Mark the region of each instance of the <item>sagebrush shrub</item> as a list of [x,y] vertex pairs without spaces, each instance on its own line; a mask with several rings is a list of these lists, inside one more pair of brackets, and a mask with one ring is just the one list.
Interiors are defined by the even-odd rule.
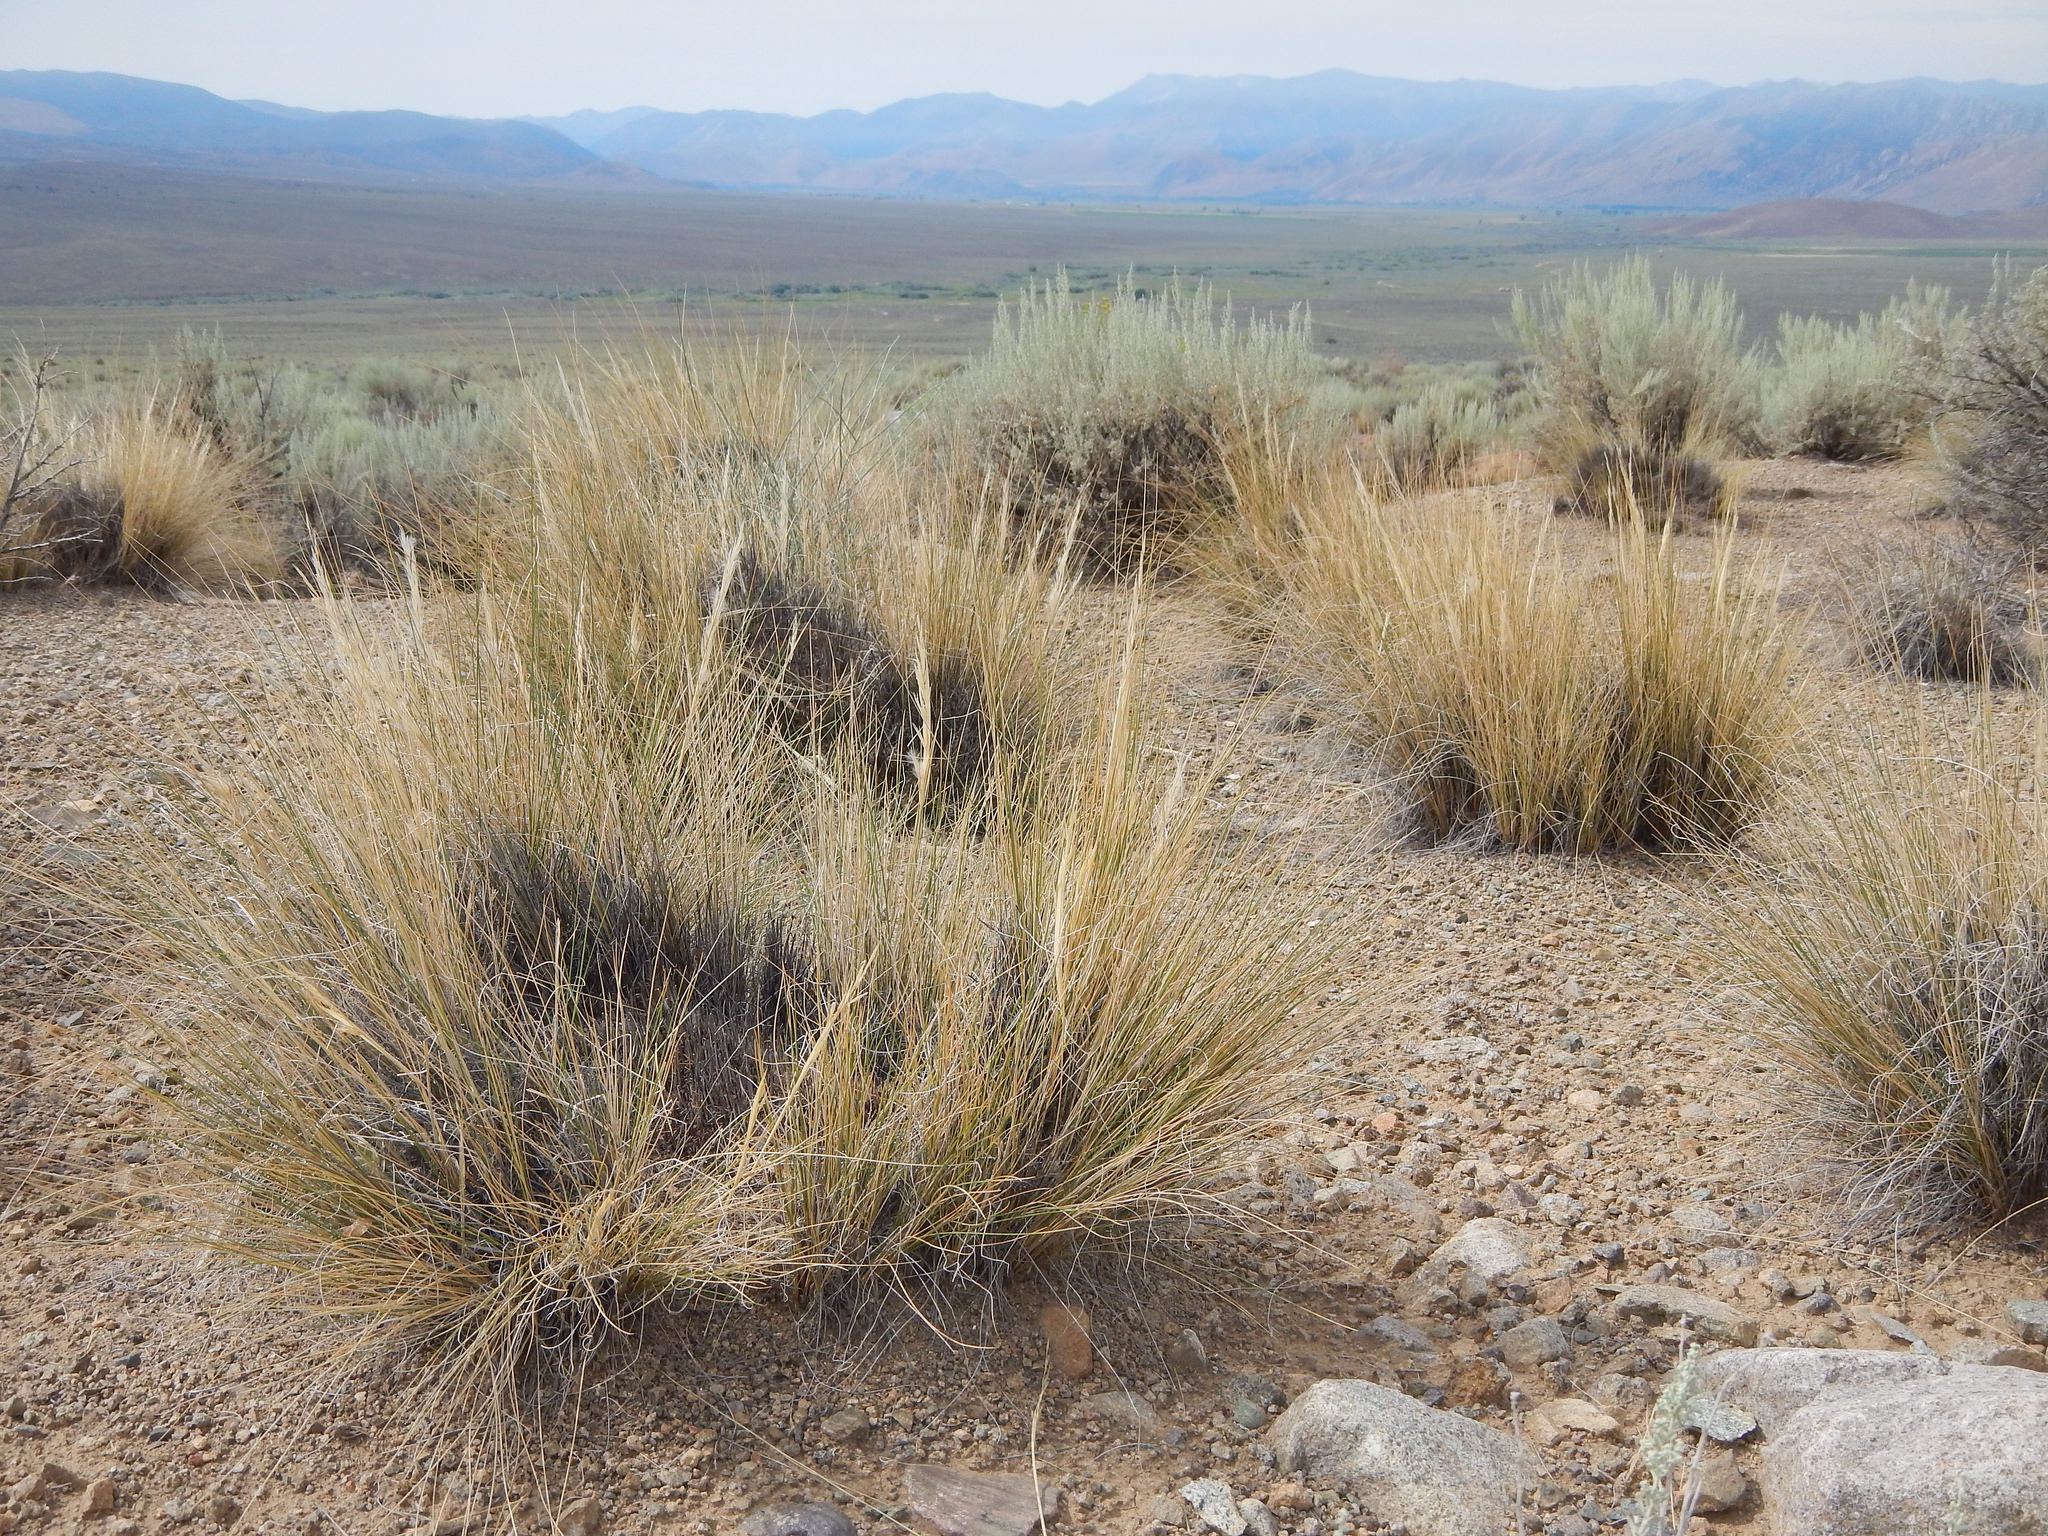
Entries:
[[1758,361],[1742,340],[1743,320],[1733,296],[1719,280],[1701,285],[1680,271],[1659,289],[1647,258],[1632,255],[1603,272],[1578,264],[1533,297],[1518,291],[1514,303],[1514,326],[1539,368],[1535,441],[1551,469],[1567,473],[1599,453],[1628,478],[1631,501],[1658,517],[1675,462],[1708,459],[1740,445],[1753,429]]
[[1437,381],[1396,405],[1390,417],[1374,432],[1374,447],[1397,488],[1411,490],[1456,484],[1479,456],[1499,445],[1507,425],[1491,393],[1448,381]]
[[1950,352],[1943,382],[1943,448],[1958,507],[1967,513],[1987,517],[2030,554],[2048,547],[2048,266],[2015,284],[2009,266],[2001,264],[1991,295],[1965,337]]
[[53,421],[54,395],[66,377],[55,349],[36,356],[24,349],[18,352],[15,367],[2,365],[11,399],[5,418],[0,420],[0,586],[35,578],[37,533],[44,508],[39,505],[46,490],[76,466],[71,440],[77,428]]
[[1759,430],[1766,445],[1776,452],[1809,454],[1830,460],[1859,461],[1897,457],[1931,414],[1930,389],[1942,361],[1952,349],[1960,322],[1946,289],[1915,282],[1876,315],[1866,314],[1841,325],[1817,316],[1781,316],[1777,341],[1777,364],[1765,375]]
[[957,472],[975,480],[986,474],[1001,484],[1013,520],[1026,539],[1057,550],[1070,540],[1079,560],[1098,572],[1117,574],[1170,560],[1198,517],[1229,497],[1221,437],[1238,414],[1279,413],[1296,431],[1333,439],[1342,424],[1330,404],[1333,383],[1309,347],[1305,316],[1240,322],[1202,285],[1140,289],[1127,277],[1110,296],[1076,293],[1063,273],[999,309],[992,349],[935,390],[926,408],[931,424],[965,459]]
[[195,424],[242,472],[270,516],[299,543],[298,560],[389,564],[403,534],[431,553],[460,536],[456,526],[474,514],[474,484],[510,454],[514,428],[502,391],[486,390],[457,371],[395,361],[370,361],[335,374],[296,365],[265,366],[232,356],[218,339],[186,335],[179,349],[180,398]]
[[65,580],[83,584],[105,579],[118,570],[123,512],[117,487],[103,484],[89,488],[78,479],[68,476],[40,487],[33,495],[21,499],[16,546],[10,553],[8,577],[16,581]]

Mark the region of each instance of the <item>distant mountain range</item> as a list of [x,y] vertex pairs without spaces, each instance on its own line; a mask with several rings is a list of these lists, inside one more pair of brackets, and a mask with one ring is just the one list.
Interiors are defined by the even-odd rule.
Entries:
[[723,186],[943,196],[1122,197],[1254,202],[1717,208],[1784,198],[1881,198],[1950,213],[2001,210],[2048,201],[2048,88],[1920,80],[1835,87],[1788,81],[1726,90],[1694,81],[1652,88],[1545,91],[1481,82],[1426,84],[1329,71],[1297,79],[1155,77],[1095,104],[1041,108],[984,96],[930,96],[863,113],[832,112],[806,118],[739,112],[609,114],[546,120],[595,152],[668,178]]
[[1483,82],[1416,83],[1333,70],[1294,79],[1155,76],[1098,103],[1040,107],[983,95],[942,95],[808,117],[737,111],[678,113],[639,108],[512,121],[475,121],[404,112],[316,113],[121,76],[56,72],[0,72],[0,160],[87,159],[295,177],[679,183],[722,188],[947,198],[1711,209],[1790,199],[1882,200],[1946,214],[1981,214],[2048,204],[2048,87],[1918,80],[1829,87],[1791,80],[1729,89],[1691,81],[1655,87],[1547,91]]

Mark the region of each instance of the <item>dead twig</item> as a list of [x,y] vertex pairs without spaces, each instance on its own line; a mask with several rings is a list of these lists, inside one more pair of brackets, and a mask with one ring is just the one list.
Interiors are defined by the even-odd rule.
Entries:
[[44,417],[51,388],[61,376],[55,348],[34,360],[25,347],[18,349],[25,382],[13,386],[14,406],[13,421],[0,431],[0,450],[8,463],[5,493],[0,493],[0,552],[24,553],[66,542],[61,538],[18,546],[10,536],[13,523],[34,502],[37,492],[84,462],[81,457],[67,457],[74,434],[70,430],[52,435],[44,430]]

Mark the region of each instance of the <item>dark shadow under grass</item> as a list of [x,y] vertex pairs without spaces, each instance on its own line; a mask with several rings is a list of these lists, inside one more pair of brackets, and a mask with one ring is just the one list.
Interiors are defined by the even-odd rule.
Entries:
[[783,737],[799,747],[826,753],[849,747],[885,793],[921,806],[957,809],[971,801],[995,769],[998,745],[985,690],[975,667],[965,655],[904,658],[846,602],[819,585],[776,572],[755,550],[741,550],[720,570],[705,577],[701,601],[719,636],[736,656]]

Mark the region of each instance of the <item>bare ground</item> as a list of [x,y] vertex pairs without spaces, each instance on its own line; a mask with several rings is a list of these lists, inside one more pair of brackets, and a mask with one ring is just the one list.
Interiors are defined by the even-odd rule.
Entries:
[[[904,1467],[920,1461],[1036,1474],[1066,1490],[1062,1530],[1134,1534],[1188,1477],[1217,1475],[1247,1495],[1276,1482],[1240,1404],[1331,1376],[1376,1378],[1540,1443],[1548,1474],[1529,1502],[1551,1532],[1584,1533],[1616,1520],[1641,1412],[1676,1354],[1676,1328],[1609,1324],[1600,1308],[1618,1285],[1661,1279],[1731,1304],[1770,1338],[1901,1349],[1900,1324],[1945,1356],[2005,1336],[2004,1301],[2041,1295],[2047,1263],[2033,1239],[1845,1241],[1806,1180],[1794,1128],[1742,1046],[1742,1004],[1719,982],[1712,923],[1741,917],[1713,862],[1528,857],[1405,846],[1385,834],[1387,803],[1361,755],[1314,699],[1266,682],[1210,604],[1181,594],[1155,615],[1152,681],[1176,748],[1236,754],[1216,811],[1254,836],[1294,838],[1298,879],[1343,937],[1324,998],[1333,1046],[1304,1067],[1307,1099],[1219,1178],[1217,1212],[1156,1236],[1140,1260],[1024,1276],[978,1297],[658,1318],[568,1405],[514,1495],[521,1529],[546,1529],[567,1503],[575,1530],[733,1532],[753,1506],[781,1498],[837,1502],[860,1530],[925,1529],[905,1505]],[[324,1536],[498,1529],[493,1490],[409,1432],[382,1366],[322,1371],[339,1342],[317,1323],[270,1306],[263,1274],[208,1256],[185,1225],[202,1207],[136,1084],[166,1069],[136,966],[96,953],[97,924],[53,910],[21,879],[0,890],[0,1480],[10,1484],[53,1462],[104,1483],[98,1515],[83,1487],[0,1509],[0,1524],[129,1535],[183,1525]],[[93,858],[180,761],[247,741],[241,701],[288,650],[296,607],[64,592],[0,594],[0,853],[43,872]],[[1815,741],[1957,726],[1969,692],[1891,681],[1855,667],[1824,622],[1843,556],[1860,540],[1915,537],[1930,493],[1914,470],[1756,465],[1746,512],[1814,626]],[[1450,1315],[1400,1304],[1402,1274],[1467,1217],[1495,1212],[1520,1224],[1536,1255],[1530,1291]],[[1515,1320],[1559,1317],[1574,1343],[1569,1360],[1506,1374],[1483,1356]],[[1079,1381],[1049,1370],[1039,1308],[1062,1298],[1092,1310],[1093,1370]],[[1366,1176],[1406,1169],[1413,1195],[1314,1202],[1356,1160]],[[1618,1422],[1606,1433],[1548,1429],[1538,1409],[1558,1397],[1593,1399]],[[1378,1528],[1329,1486],[1286,1530]],[[1772,1270],[1841,1299],[1820,1316],[1759,1277]],[[1527,483],[1485,493],[1510,504],[1544,505],[1549,488]],[[852,1407],[873,1422],[865,1438],[827,1420]],[[1173,1346],[1191,1328],[1206,1347],[1207,1369]],[[1740,1530],[1757,1522],[1753,1499],[1715,1523]]]

